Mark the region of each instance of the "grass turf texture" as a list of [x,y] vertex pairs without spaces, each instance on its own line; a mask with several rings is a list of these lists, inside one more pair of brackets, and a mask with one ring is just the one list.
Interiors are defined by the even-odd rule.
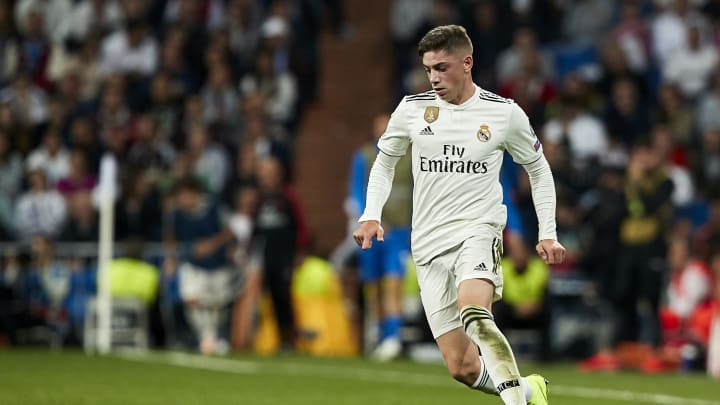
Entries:
[[[0,404],[124,404],[313,404],[381,405],[390,404],[501,404],[499,398],[473,391],[451,380],[442,365],[416,364],[408,362],[377,364],[358,359],[318,359],[299,356],[203,358],[195,355],[156,352],[146,355],[117,354],[105,357],[89,356],[74,351],[56,352],[20,350],[0,350]],[[522,373],[540,372],[550,379],[551,405],[586,404],[663,404],[720,405],[720,382],[701,375],[674,375],[648,376],[629,373],[607,374],[579,374],[572,365],[521,365]]]

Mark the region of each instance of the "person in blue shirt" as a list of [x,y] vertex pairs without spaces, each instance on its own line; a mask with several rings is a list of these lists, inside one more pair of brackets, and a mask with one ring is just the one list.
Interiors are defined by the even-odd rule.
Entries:
[[236,293],[237,272],[232,268],[227,247],[234,237],[222,222],[217,204],[205,195],[199,182],[193,178],[187,178],[179,181],[175,189],[175,209],[172,216],[171,231],[168,235],[169,241],[176,246],[177,258],[180,264],[178,269],[180,294],[185,306],[189,322],[197,334],[200,345],[200,351],[204,354],[210,354],[222,351],[227,347],[227,343],[218,339],[218,333],[221,325],[226,319],[228,305]]

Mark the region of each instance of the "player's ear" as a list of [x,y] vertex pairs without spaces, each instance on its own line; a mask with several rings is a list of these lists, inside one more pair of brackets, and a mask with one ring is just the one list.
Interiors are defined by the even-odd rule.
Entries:
[[465,73],[467,73],[471,71],[473,64],[473,60],[472,55],[466,55],[464,59],[463,60],[463,66]]

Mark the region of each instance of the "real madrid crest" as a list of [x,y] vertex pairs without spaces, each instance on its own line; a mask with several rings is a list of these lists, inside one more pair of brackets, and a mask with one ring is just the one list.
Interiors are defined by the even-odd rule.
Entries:
[[438,119],[439,115],[439,107],[435,106],[429,106],[425,108],[424,118],[427,123],[432,123]]
[[491,133],[487,124],[482,124],[479,129],[477,133],[477,137],[479,141],[483,142],[487,142],[491,137]]

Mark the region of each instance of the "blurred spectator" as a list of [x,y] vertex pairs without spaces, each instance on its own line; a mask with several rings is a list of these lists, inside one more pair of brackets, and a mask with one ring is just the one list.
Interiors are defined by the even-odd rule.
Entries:
[[102,149],[99,138],[95,131],[95,127],[91,119],[86,116],[78,116],[73,118],[69,125],[69,135],[71,147],[75,150],[82,150],[88,161],[88,170],[92,173],[98,173],[99,169],[99,164],[102,153]]
[[252,187],[256,185],[256,170],[258,158],[254,142],[247,141],[240,145],[236,151],[235,163],[223,195],[223,200],[226,205],[231,207],[236,206],[237,191],[245,187]]
[[31,82],[26,70],[16,76],[11,84],[0,91],[0,102],[8,105],[14,115],[14,121],[21,126],[27,128],[40,124],[47,118],[47,104],[45,92]]
[[692,111],[683,100],[676,86],[669,84],[663,84],[658,91],[658,103],[655,110],[652,115],[653,122],[665,124],[670,130],[672,134],[673,140],[679,147],[688,148],[693,142],[694,117]]
[[19,0],[15,6],[15,15],[16,21],[19,21],[21,30],[34,30],[35,21],[28,21],[28,19],[38,19],[39,28],[46,33],[49,39],[53,42],[62,42],[66,37],[71,27],[72,5],[71,0],[52,0],[48,1],[38,0]]
[[59,179],[56,186],[58,191],[66,197],[78,192],[90,192],[95,186],[97,182],[97,177],[89,171],[87,159],[84,151],[80,149],[75,149],[70,152],[69,164],[70,168],[67,176]]
[[27,173],[29,189],[18,197],[16,204],[14,217],[16,234],[20,240],[28,240],[34,236],[46,236],[51,238],[58,235],[66,219],[66,205],[62,196],[56,191],[48,186],[45,173],[41,168],[30,168]]
[[[27,74],[34,84],[46,90],[50,87],[46,74],[47,64],[51,50],[47,34],[49,33],[43,23],[51,21],[50,19],[57,17],[63,18],[61,14],[53,16],[45,10],[39,0],[23,0],[25,4],[35,3],[28,7],[23,7],[19,5],[15,8],[17,21],[20,34],[19,43],[20,58],[21,64],[19,71]],[[67,0],[58,0],[51,3],[63,2],[67,3]]]
[[205,20],[206,15],[203,9],[203,3],[198,0],[180,0],[169,3],[165,3],[164,17],[165,23],[171,27],[177,27],[183,34],[184,39],[182,42],[182,58],[194,74],[200,74],[204,75],[205,68],[210,66],[203,66],[204,58],[203,58],[208,42],[208,33],[206,29]]
[[700,338],[693,335],[691,320],[703,304],[707,303],[713,292],[712,274],[707,264],[700,260],[691,257],[689,242],[685,239],[675,238],[670,242],[668,252],[668,262],[670,273],[670,281],[666,291],[667,299],[667,304],[661,311],[661,322],[665,341],[683,342],[689,340],[696,341]]
[[573,195],[567,191],[558,194],[557,201],[557,228],[558,240],[562,240],[563,244],[566,248],[566,256],[565,261],[561,264],[553,266],[553,271],[559,273],[566,271],[577,272],[579,264],[583,262],[584,252],[590,249],[586,249],[582,239],[582,234],[579,219],[580,212],[577,208],[577,202]]
[[564,3],[565,10],[563,24],[563,30],[564,38],[575,43],[588,44],[595,44],[610,27],[614,16],[616,3],[611,1],[601,0],[578,0]]
[[695,257],[701,260],[705,260],[709,263],[714,250],[720,250],[720,197],[715,197],[709,204],[709,211],[707,221],[695,233],[692,245],[694,249],[693,253]]
[[675,52],[687,45],[687,23],[698,21],[700,17],[697,12],[691,9],[688,0],[671,0],[664,5],[658,4],[658,9],[653,21],[651,29],[652,33],[653,54],[659,66],[665,65]]
[[259,92],[263,93],[264,97],[266,101],[265,108],[267,116],[274,122],[286,125],[289,129],[291,123],[294,123],[298,97],[297,84],[295,78],[291,72],[280,73],[275,71],[272,62],[272,53],[267,49],[260,49],[256,55],[254,71],[244,76],[240,82],[240,89],[242,94],[246,95]]
[[194,175],[202,181],[210,192],[216,195],[222,191],[227,180],[230,170],[230,165],[225,150],[210,139],[207,128],[201,125],[196,125],[191,127],[188,134],[189,138],[187,144],[186,152],[190,159]]
[[540,334],[537,348],[534,354],[537,358],[542,360],[551,359],[550,334],[550,309],[548,305],[547,288],[550,276],[550,269],[543,261],[533,254],[523,239],[513,235],[507,239],[507,253],[501,262],[504,281],[503,294],[503,300],[496,302],[493,306],[493,314],[498,325],[503,330],[526,329],[536,330]]
[[255,114],[248,114],[245,123],[244,143],[252,145],[254,149],[257,158],[272,157],[280,161],[283,167],[284,172],[291,175],[291,152],[288,147],[286,139],[282,139],[284,134],[280,131],[273,133],[273,129],[263,113],[260,112]]
[[687,44],[676,49],[673,53],[673,57],[668,59],[662,67],[664,80],[669,83],[675,84],[686,99],[691,100],[696,100],[707,85],[711,75],[718,65],[718,52],[714,44],[710,43],[703,38],[700,26],[694,24],[687,27]]
[[627,213],[627,205],[625,193],[625,186],[624,167],[614,167],[606,166],[599,177],[595,188],[583,196],[580,204],[585,215],[584,224],[591,229],[588,245],[593,247],[584,254],[584,259],[581,264],[593,281],[595,290],[603,299],[609,299],[613,297],[619,270],[617,256],[621,246],[619,229]]
[[67,196],[68,217],[58,239],[62,241],[73,242],[97,242],[99,239],[99,221],[98,214],[93,205],[91,190],[79,190]]
[[175,208],[168,235],[169,241],[178,243],[179,253],[177,259],[181,260],[179,271],[181,296],[185,304],[186,314],[198,339],[200,351],[205,354],[227,351],[228,343],[219,337],[221,327],[227,320],[227,306],[234,299],[236,284],[236,272],[230,265],[227,248],[234,235],[222,224],[217,204],[203,194],[200,183],[191,178],[180,180],[175,189]]
[[620,2],[620,20],[615,26],[612,31],[613,42],[617,43],[624,53],[630,68],[633,72],[645,72],[651,64],[650,45],[650,31],[648,26],[641,13],[642,0],[628,0]]
[[[413,62],[416,54],[415,50],[417,45],[417,36],[423,25],[434,0],[393,0],[390,11],[390,19],[389,23],[391,36],[393,41],[393,65],[395,77],[402,77],[414,69],[418,69],[417,64]],[[394,88],[395,95],[400,96],[407,94],[417,94],[413,91],[403,92],[401,87]],[[423,70],[423,78],[426,84],[427,82]]]
[[243,276],[243,286],[235,303],[232,326],[232,345],[234,349],[245,350],[249,349],[252,342],[257,307],[262,291],[262,276],[260,259],[257,252],[250,251],[254,229],[253,221],[256,213],[258,193],[254,186],[243,186],[235,190],[232,207],[233,211],[229,220],[229,225],[236,239],[235,252],[234,256],[236,265],[241,269]]
[[23,172],[22,159],[17,153],[13,151],[10,137],[0,129],[0,240],[9,240],[12,234],[14,217],[13,212],[15,199],[19,193],[22,179]]
[[702,95],[698,101],[695,111],[696,124],[700,132],[703,133],[710,129],[720,129],[720,69],[716,68],[710,81],[711,85]]
[[695,189],[693,180],[688,169],[686,159],[680,159],[676,157],[678,155],[676,147],[673,142],[672,136],[667,127],[657,126],[653,130],[651,136],[651,144],[652,152],[659,160],[662,167],[667,175],[671,180],[673,184],[672,203],[677,207],[686,206],[694,200],[695,196]]
[[57,129],[50,128],[44,135],[41,145],[30,153],[26,160],[26,166],[28,170],[40,169],[45,172],[47,181],[49,186],[54,187],[58,180],[67,176],[70,171],[70,154],[62,144],[60,135]]
[[240,100],[238,92],[233,83],[231,73],[228,65],[223,63],[209,65],[208,79],[200,94],[203,106],[203,117],[208,126],[215,128],[220,134],[231,133],[238,126],[238,118],[237,111],[239,110]]
[[499,54],[496,64],[497,79],[499,83],[503,83],[515,77],[528,67],[524,62],[522,58],[527,58],[527,54],[538,54],[539,59],[534,60],[533,73],[540,76],[541,79],[545,80],[553,77],[552,62],[548,55],[542,54],[537,45],[537,40],[535,32],[528,28],[520,28],[514,33],[512,45],[505,49]]
[[135,167],[126,175],[122,189],[122,197],[118,199],[116,207],[115,228],[116,239],[138,238],[147,241],[160,241],[162,232],[162,221],[161,196],[159,188],[153,179],[158,175]]
[[151,170],[157,172],[165,171],[169,169],[175,156],[175,150],[167,141],[159,136],[155,121],[151,115],[147,114],[139,117],[136,121],[136,140],[129,149],[127,159],[130,166],[136,170]]
[[117,74],[107,78],[104,87],[100,96],[100,104],[96,115],[96,119],[101,139],[105,142],[109,141],[113,131],[118,130],[122,130],[126,138],[130,128],[132,114],[125,98],[125,81],[123,75]]
[[671,209],[672,182],[665,172],[662,160],[648,145],[637,144],[634,149],[628,165],[625,192],[627,207],[627,214],[620,225],[621,245],[614,301],[619,322],[616,328],[616,341],[637,341],[657,345],[660,337],[659,333],[658,314],[662,285],[665,275],[665,235],[669,228]]
[[182,112],[181,95],[184,89],[178,88],[173,84],[172,77],[167,73],[162,71],[154,75],[150,84],[150,105],[148,109],[149,118],[153,121],[154,131],[156,133],[157,141],[164,144],[168,142],[178,144],[180,116]]
[[703,132],[701,147],[690,158],[690,167],[693,172],[693,178],[697,181],[698,189],[705,198],[716,198],[720,197],[720,129],[708,128]]
[[571,95],[561,94],[559,102],[561,111],[559,116],[547,122],[542,131],[545,141],[555,143],[565,143],[569,144],[570,158],[574,165],[582,166],[592,159],[600,159],[608,150],[608,141],[606,131],[602,122],[585,111],[577,98]]
[[637,140],[647,136],[650,128],[650,114],[646,103],[644,103],[634,81],[629,78],[619,78],[614,81],[610,95],[603,116],[611,140],[618,141],[626,148],[631,148]]
[[30,311],[31,315],[40,319],[50,328],[51,344],[56,347],[60,346],[65,338],[68,331],[68,322],[67,301],[71,288],[71,270],[67,263],[56,258],[53,243],[43,237],[33,237],[31,245],[32,259],[27,280],[27,285],[30,302]]
[[264,158],[258,162],[257,176],[259,191],[259,198],[253,238],[253,251],[260,252],[263,280],[264,285],[269,289],[276,314],[282,345],[285,349],[292,349],[296,336],[294,317],[290,294],[290,285],[296,258],[301,250],[308,245],[308,230],[305,218],[305,214],[293,189],[286,184],[282,167],[276,159]]
[[165,42],[162,45],[159,64],[159,70],[166,73],[170,76],[171,88],[181,94],[189,95],[198,91],[200,83],[200,75],[201,71],[193,66],[189,61],[184,58],[184,54],[187,42],[187,34],[179,27],[171,27],[166,34]]
[[95,37],[90,37],[81,44],[76,57],[68,69],[75,73],[81,80],[80,99],[85,102],[95,98],[98,95],[103,75],[100,69],[99,46],[100,48],[99,39]]
[[532,125],[536,127],[541,127],[545,119],[545,105],[555,98],[556,92],[554,85],[542,71],[542,54],[536,49],[525,49],[517,56],[519,65],[518,70],[511,76],[507,77],[505,81],[501,82],[499,94],[512,99],[521,106],[528,116]]
[[76,40],[82,41],[92,34],[105,34],[111,32],[120,27],[123,15],[119,0],[85,0],[87,1],[76,2],[73,6],[72,15],[69,23],[69,36]]
[[20,63],[20,58],[18,44],[18,35],[15,21],[13,17],[12,0],[1,0],[0,5],[0,86],[5,86],[15,75]]
[[229,0],[226,13],[225,28],[228,32],[229,40],[229,46],[238,57],[239,68],[241,72],[249,71],[252,68],[256,49],[259,40],[260,11],[256,1],[248,0]]
[[101,54],[100,71],[105,74],[121,73],[128,74],[138,77],[148,76],[154,72],[157,66],[158,56],[158,47],[156,39],[150,35],[146,22],[138,19],[127,19],[123,29],[115,32],[104,39],[101,46]]
[[476,44],[483,44],[474,49],[473,74],[479,86],[486,88],[496,88],[495,65],[497,58],[501,51],[508,47],[511,42],[508,28],[510,11],[508,5],[487,0],[482,0],[474,3],[469,11],[468,34],[472,42]]

